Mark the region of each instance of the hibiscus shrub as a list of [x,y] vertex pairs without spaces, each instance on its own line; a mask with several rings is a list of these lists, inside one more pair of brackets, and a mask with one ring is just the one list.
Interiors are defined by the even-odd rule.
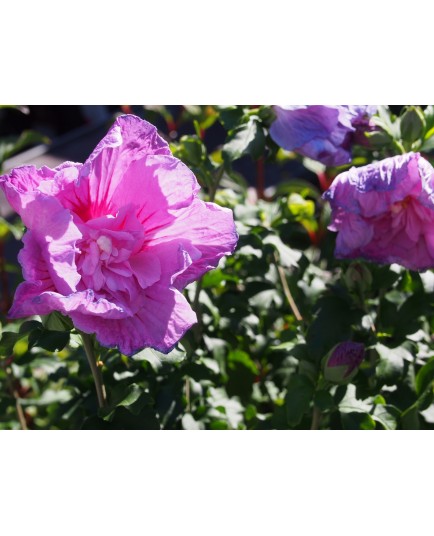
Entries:
[[[38,429],[409,429],[434,427],[434,359],[432,294],[434,290],[434,170],[430,162],[434,157],[434,107],[404,106],[397,116],[385,106],[337,106],[185,107],[175,119],[165,107],[143,108],[143,118],[119,116],[84,165],[68,162],[55,169],[20,167],[0,177],[0,185],[26,228],[18,266],[5,260],[4,251],[19,236],[19,226],[4,221],[1,228],[2,336],[0,340],[0,427]],[[11,280],[16,282],[12,301],[8,294]]]

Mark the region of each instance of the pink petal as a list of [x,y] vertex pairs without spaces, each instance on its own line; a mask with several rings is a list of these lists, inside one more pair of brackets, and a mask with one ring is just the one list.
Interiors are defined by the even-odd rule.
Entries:
[[106,319],[120,318],[127,317],[133,313],[125,307],[109,301],[105,298],[97,297],[93,291],[89,290],[73,293],[67,296],[51,291],[45,291],[42,282],[36,282],[24,282],[19,285],[16,291],[13,305],[9,312],[9,317],[14,318],[19,318],[34,315],[45,315],[54,310],[71,315],[75,312],[91,316],[95,314],[97,318]]
[[121,352],[126,355],[131,355],[145,347],[151,347],[166,353],[174,346],[188,329],[197,321],[196,316],[184,296],[175,289],[155,285],[152,289],[148,289],[144,306],[134,316],[117,320],[112,320],[105,318],[72,312],[71,317],[75,326],[87,333],[95,333],[98,340],[103,346],[112,347],[118,347]]
[[[206,203],[196,198],[189,207],[176,212],[176,217],[170,226],[161,228],[154,233],[150,245],[182,240],[185,251],[190,254],[193,262],[187,269],[176,278],[175,285],[179,289],[183,288],[192,281],[198,278],[207,271],[216,267],[221,257],[232,253],[236,246],[238,238],[234,224],[232,211],[212,203]],[[197,252],[200,252],[200,258],[198,258]]]
[[89,194],[92,205],[93,216],[110,213],[106,208],[119,184],[122,180],[128,168],[136,161],[147,155],[171,155],[168,145],[158,134],[156,127],[131,115],[126,115],[118,118],[109,131],[84,164],[82,177],[89,176]]

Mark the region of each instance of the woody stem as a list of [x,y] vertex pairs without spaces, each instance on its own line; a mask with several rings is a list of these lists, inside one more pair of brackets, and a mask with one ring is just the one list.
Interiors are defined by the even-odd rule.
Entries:
[[97,365],[93,341],[90,335],[81,332],[81,338],[82,338],[85,351],[88,362],[91,370],[95,385],[98,401],[99,407],[102,408],[106,407],[107,403],[106,392],[102,377],[101,371]]

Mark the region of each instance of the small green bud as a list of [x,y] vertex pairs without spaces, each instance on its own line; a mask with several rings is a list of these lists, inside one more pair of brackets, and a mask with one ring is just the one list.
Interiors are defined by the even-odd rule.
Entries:
[[426,127],[426,123],[424,115],[422,111],[419,107],[415,106],[409,106],[401,117],[400,122],[401,134],[402,140],[408,143],[412,143],[422,138],[424,134]]
[[360,291],[363,293],[367,291],[371,287],[372,283],[372,275],[368,267],[364,264],[356,261],[351,263],[344,275],[344,280],[347,287],[350,291]]

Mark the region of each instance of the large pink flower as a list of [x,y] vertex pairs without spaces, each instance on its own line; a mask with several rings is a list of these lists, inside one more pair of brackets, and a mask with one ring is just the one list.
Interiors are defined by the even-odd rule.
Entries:
[[66,162],[55,169],[27,166],[14,169],[10,174],[0,177],[0,184],[13,208],[20,214],[27,229],[19,257],[25,280],[17,289],[10,315],[14,318],[37,314],[44,315],[56,310],[70,316],[76,327],[87,333],[95,333],[101,345],[118,348],[129,356],[146,345],[167,352],[196,321],[196,316],[181,291],[186,285],[217,265],[220,258],[233,252],[237,238],[231,211],[197,198],[199,187],[194,174],[180,161],[173,157],[166,142],[158,134],[154,126],[134,116],[121,116],[115,123],[84,164]]
[[411,270],[424,270],[434,267],[434,170],[430,163],[424,159],[417,153],[410,153],[393,157],[359,168],[353,168],[337,176],[323,197],[331,203],[332,215],[330,230],[338,232],[335,255],[341,258],[351,258],[362,257],[375,262],[388,264],[397,263]]

